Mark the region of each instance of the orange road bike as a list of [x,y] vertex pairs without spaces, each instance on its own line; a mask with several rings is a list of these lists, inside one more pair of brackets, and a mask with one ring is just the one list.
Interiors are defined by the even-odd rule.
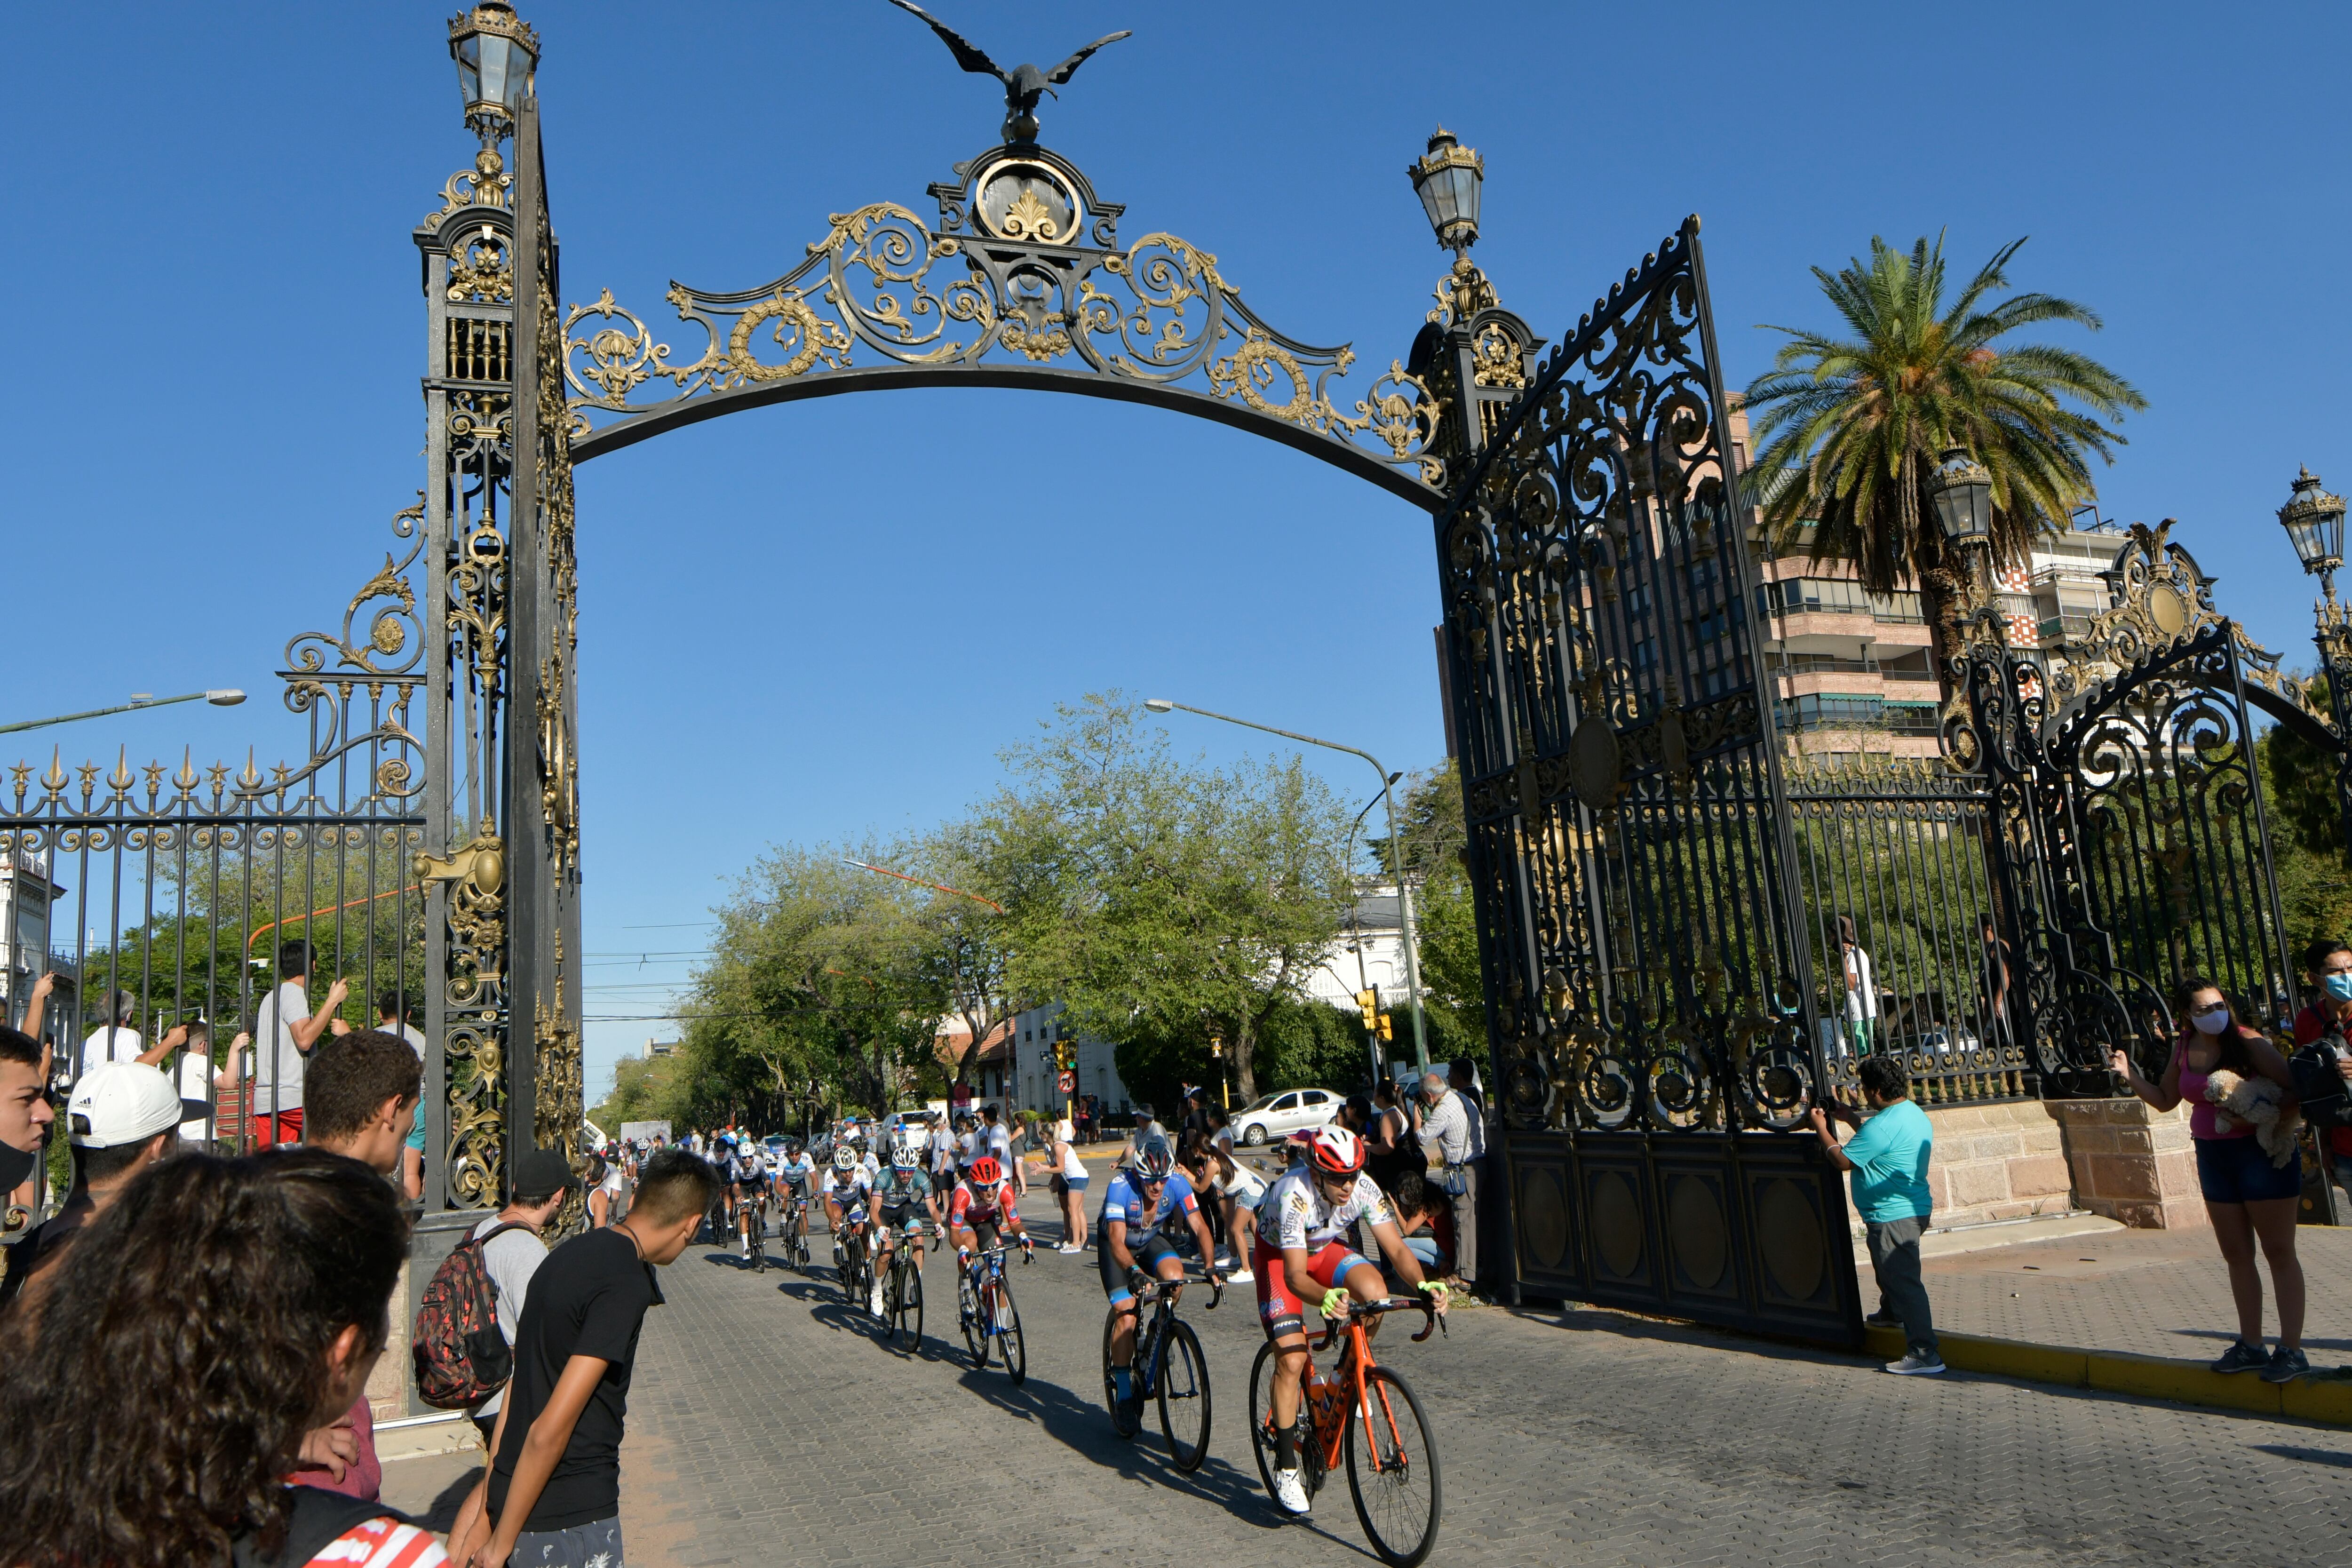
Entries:
[[[1344,1459],[1357,1516],[1378,1556],[1397,1568],[1413,1568],[1430,1555],[1443,1512],[1440,1463],[1433,1436],[1414,1394],[1401,1373],[1374,1363],[1367,1324],[1391,1311],[1421,1310],[1428,1321],[1412,1339],[1418,1343],[1444,1324],[1427,1296],[1349,1302],[1346,1318],[1328,1323],[1313,1354],[1321,1354],[1345,1335],[1346,1346],[1327,1376],[1310,1361],[1302,1383],[1301,1420],[1310,1427],[1297,1440],[1303,1479],[1310,1497]],[[1271,1497],[1276,1448],[1270,1398],[1277,1347],[1268,1340],[1253,1364],[1249,1394],[1250,1426],[1260,1476]]]

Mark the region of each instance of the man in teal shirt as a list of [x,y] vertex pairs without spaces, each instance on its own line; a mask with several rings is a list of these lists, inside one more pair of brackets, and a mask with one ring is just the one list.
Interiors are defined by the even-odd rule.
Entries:
[[[1922,1277],[1919,1243],[1932,1208],[1927,1176],[1933,1141],[1932,1125],[1924,1111],[1909,1099],[1906,1070],[1894,1056],[1872,1056],[1860,1062],[1855,1073],[1873,1110],[1867,1121],[1844,1106],[1813,1107],[1808,1119],[1833,1163],[1849,1173],[1853,1204],[1865,1223],[1868,1247],[1882,1295],[1879,1309],[1865,1321],[1874,1326],[1902,1326],[1906,1335],[1906,1353],[1884,1370],[1901,1375],[1939,1374],[1944,1371]],[[1842,1147],[1831,1124],[1832,1116],[1856,1127],[1854,1136]]]

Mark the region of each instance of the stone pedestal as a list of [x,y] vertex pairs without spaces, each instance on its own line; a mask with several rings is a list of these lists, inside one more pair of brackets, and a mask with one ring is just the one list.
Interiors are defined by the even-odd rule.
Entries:
[[2189,1125],[2189,1106],[2160,1113],[2136,1098],[2109,1100],[2050,1101],[2043,1107],[2062,1130],[2078,1206],[2137,1228],[2179,1228],[2210,1225],[2200,1192]]
[[2043,1102],[2025,1101],[1990,1105],[1928,1108],[1934,1140],[1928,1180],[1934,1205],[1934,1224],[1939,1226],[1968,1226],[2065,1212],[2077,1206],[2062,1127]]

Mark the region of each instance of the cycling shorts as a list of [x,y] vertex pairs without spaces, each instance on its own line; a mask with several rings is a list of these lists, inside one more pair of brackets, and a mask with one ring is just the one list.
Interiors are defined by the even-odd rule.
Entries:
[[885,1205],[880,1212],[885,1227],[894,1231],[902,1231],[925,1223],[928,1217],[926,1211],[918,1204],[911,1203],[898,1205]]
[[[1305,1305],[1289,1290],[1283,1252],[1268,1244],[1262,1234],[1253,1251],[1252,1267],[1262,1323],[1269,1339],[1302,1333]],[[1327,1289],[1342,1286],[1349,1272],[1367,1261],[1351,1248],[1334,1239],[1311,1255],[1308,1263],[1309,1277]]]
[[973,1235],[977,1250],[985,1251],[999,1247],[1002,1238],[999,1227],[992,1220],[975,1220],[966,1219],[962,1226]]
[[[1114,1259],[1107,1235],[1097,1235],[1099,1276],[1108,1300],[1114,1307],[1131,1301],[1134,1298],[1127,1279],[1127,1271]],[[1157,1274],[1161,1260],[1178,1257],[1175,1247],[1157,1230],[1138,1236],[1130,1226],[1127,1244],[1137,1266],[1149,1274]]]

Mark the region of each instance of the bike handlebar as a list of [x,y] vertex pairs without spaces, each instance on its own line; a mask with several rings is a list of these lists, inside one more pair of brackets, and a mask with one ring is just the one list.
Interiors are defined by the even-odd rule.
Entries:
[[1426,1321],[1423,1331],[1411,1336],[1412,1342],[1421,1342],[1426,1340],[1433,1329],[1445,1332],[1444,1318],[1437,1314],[1435,1296],[1423,1294],[1416,1297],[1388,1297],[1370,1301],[1349,1300],[1346,1316],[1326,1320],[1323,1337],[1316,1348],[1318,1352],[1328,1350],[1337,1341],[1350,1319],[1376,1317],[1393,1311],[1418,1310],[1423,1311]]

